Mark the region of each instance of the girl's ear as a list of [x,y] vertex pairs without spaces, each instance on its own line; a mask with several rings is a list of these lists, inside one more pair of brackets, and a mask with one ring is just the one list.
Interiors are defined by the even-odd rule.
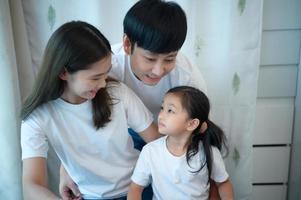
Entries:
[[193,131],[199,126],[200,122],[200,120],[196,118],[191,120],[188,122],[187,130],[189,131]]
[[64,70],[59,74],[59,78],[66,81],[68,78],[68,73],[65,67]]
[[125,34],[124,33],[123,40],[123,47],[126,54],[130,55],[131,54],[131,50],[132,46],[131,48],[131,42],[127,35]]
[[207,122],[203,122],[201,126],[200,131],[201,134],[205,133],[206,129],[207,131],[208,126]]

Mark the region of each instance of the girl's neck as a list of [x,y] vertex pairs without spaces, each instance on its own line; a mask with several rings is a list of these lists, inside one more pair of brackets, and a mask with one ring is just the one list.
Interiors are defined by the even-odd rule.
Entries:
[[180,136],[168,136],[166,140],[166,145],[169,152],[175,156],[181,156],[186,153],[187,149],[187,143],[189,139],[190,135],[188,134],[184,134]]

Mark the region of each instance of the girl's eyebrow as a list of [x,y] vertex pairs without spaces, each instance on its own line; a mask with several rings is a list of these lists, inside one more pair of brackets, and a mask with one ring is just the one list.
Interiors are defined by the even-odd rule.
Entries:
[[173,103],[169,103],[169,104],[166,105],[169,106],[176,108],[176,107]]

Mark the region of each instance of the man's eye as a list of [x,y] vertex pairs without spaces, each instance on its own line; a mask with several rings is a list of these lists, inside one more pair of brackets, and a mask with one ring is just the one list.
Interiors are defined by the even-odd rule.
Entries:
[[167,60],[164,61],[169,63],[172,62],[173,62],[176,60],[174,59],[169,59]]
[[155,61],[155,59],[153,58],[146,58],[147,60],[151,62]]

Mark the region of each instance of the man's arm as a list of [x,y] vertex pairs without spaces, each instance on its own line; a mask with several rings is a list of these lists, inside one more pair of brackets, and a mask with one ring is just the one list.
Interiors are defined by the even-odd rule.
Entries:
[[54,194],[48,189],[47,176],[47,170],[46,159],[41,157],[25,159],[23,159],[23,195],[25,200],[58,200],[61,199]]
[[148,143],[154,140],[159,138],[160,137],[162,136],[159,134],[157,125],[153,122],[152,122],[148,128],[143,131],[138,133],[141,138],[147,143]]

